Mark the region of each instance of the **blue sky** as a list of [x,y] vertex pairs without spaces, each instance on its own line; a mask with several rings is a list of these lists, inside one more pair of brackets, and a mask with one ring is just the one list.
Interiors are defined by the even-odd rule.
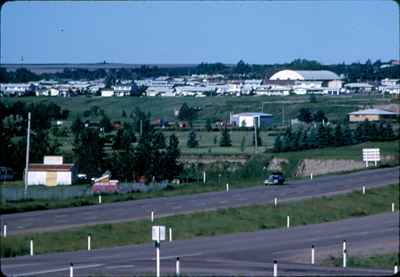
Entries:
[[380,59],[384,61],[399,58],[399,8],[393,1],[350,1],[310,1],[222,2],[89,2],[8,2],[1,9],[1,63],[20,63],[22,56],[25,63],[51,63],[68,62],[73,63],[94,62],[153,63],[187,63],[214,62],[235,63],[241,59],[249,63],[278,63],[291,61],[296,58],[314,59],[326,64],[342,62],[354,62]]

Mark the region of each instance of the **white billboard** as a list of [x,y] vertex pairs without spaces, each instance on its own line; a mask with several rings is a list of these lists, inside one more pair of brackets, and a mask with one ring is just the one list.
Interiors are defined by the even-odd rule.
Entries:
[[378,161],[380,161],[380,149],[378,148],[364,148],[363,151],[363,160],[366,164],[366,167],[368,167],[368,162],[374,162],[376,167]]

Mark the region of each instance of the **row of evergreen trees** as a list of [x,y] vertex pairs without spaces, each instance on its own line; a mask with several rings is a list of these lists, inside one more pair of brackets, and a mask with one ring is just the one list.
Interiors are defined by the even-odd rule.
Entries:
[[274,152],[279,152],[296,151],[333,146],[342,146],[355,144],[370,141],[384,141],[397,139],[400,135],[395,135],[391,123],[380,122],[379,124],[371,123],[367,120],[357,126],[355,130],[351,129],[348,124],[337,124],[333,127],[322,124],[314,125],[306,129],[300,128],[296,130],[288,128],[283,136],[278,136],[275,141],[273,149]]

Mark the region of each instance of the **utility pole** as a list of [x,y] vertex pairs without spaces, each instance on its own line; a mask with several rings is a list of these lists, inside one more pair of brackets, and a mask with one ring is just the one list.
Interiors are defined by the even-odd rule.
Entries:
[[282,104],[282,126],[284,126],[285,118],[284,104]]
[[24,189],[25,197],[27,192],[28,178],[28,173],[29,159],[30,141],[30,136],[31,114],[29,111],[28,116],[28,123],[27,136],[27,140],[26,157],[25,174],[24,176],[25,190]]
[[142,132],[143,126],[142,120],[140,120],[140,136],[142,136]]
[[254,127],[255,143],[255,152],[257,153],[258,144],[257,129],[258,118],[256,117],[254,117]]

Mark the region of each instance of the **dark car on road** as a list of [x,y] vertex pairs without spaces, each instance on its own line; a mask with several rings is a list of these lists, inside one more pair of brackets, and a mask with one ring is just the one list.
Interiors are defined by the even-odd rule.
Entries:
[[283,185],[285,181],[285,179],[282,173],[280,172],[273,172],[266,180],[265,178],[264,184],[267,185]]

